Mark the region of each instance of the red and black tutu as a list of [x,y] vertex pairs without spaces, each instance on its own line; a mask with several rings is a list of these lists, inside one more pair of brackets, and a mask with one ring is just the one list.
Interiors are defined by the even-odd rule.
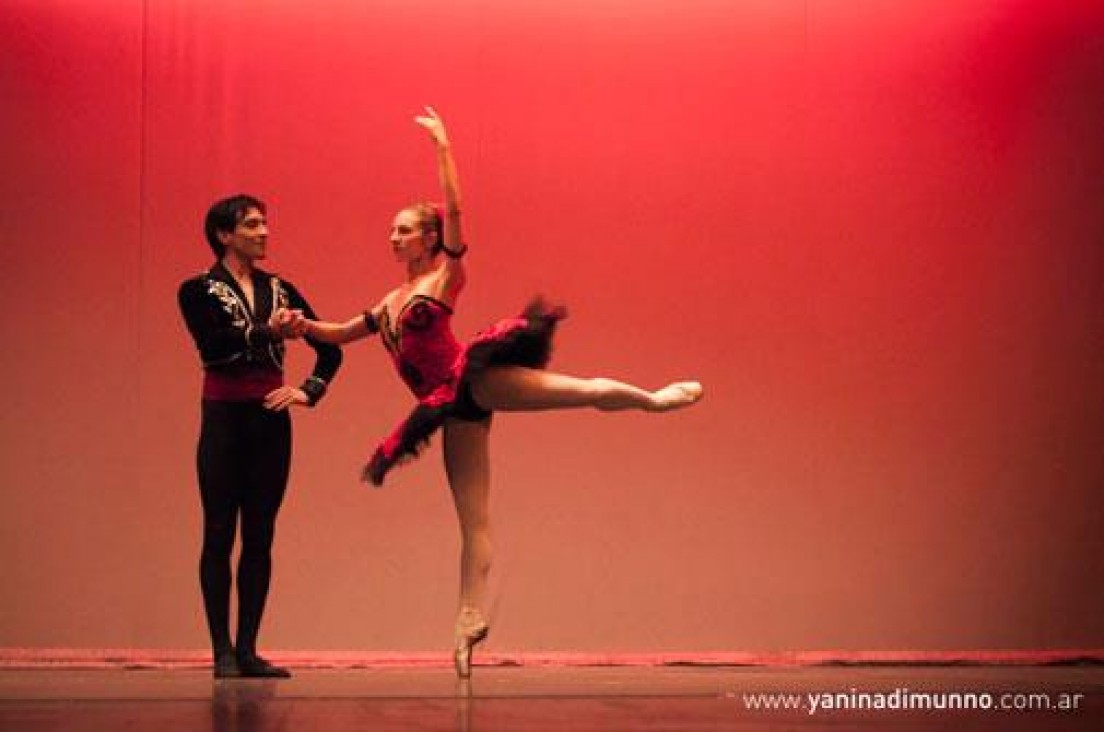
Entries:
[[403,308],[392,323],[385,312],[379,323],[381,336],[401,376],[419,400],[411,413],[377,448],[363,471],[363,480],[381,486],[387,473],[396,465],[416,457],[428,443],[431,436],[449,418],[476,421],[488,419],[491,413],[476,403],[470,389],[471,381],[487,368],[507,365],[544,368],[550,360],[555,327],[567,315],[564,308],[551,306],[541,298],[532,300],[518,317],[502,320],[480,333],[467,345],[459,343],[450,329],[452,309],[443,302],[424,295],[415,295]]

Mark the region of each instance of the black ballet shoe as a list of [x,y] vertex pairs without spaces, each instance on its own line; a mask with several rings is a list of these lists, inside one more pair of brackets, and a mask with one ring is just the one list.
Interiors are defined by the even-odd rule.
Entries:
[[234,650],[218,652],[214,657],[213,672],[214,678],[218,679],[229,678],[237,678],[242,676]]
[[239,655],[236,660],[240,672],[240,676],[246,678],[291,678],[291,673],[285,668],[276,666],[257,655]]

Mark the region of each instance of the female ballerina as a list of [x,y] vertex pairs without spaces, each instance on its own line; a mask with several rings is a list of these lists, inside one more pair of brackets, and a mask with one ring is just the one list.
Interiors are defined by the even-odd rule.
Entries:
[[702,386],[695,381],[676,382],[653,392],[607,378],[578,378],[546,371],[554,329],[566,313],[537,298],[519,317],[499,322],[465,346],[456,341],[449,322],[466,278],[463,258],[468,248],[461,235],[461,195],[459,181],[444,122],[431,107],[414,120],[428,131],[435,145],[438,171],[445,201],[443,213],[431,204],[414,204],[399,211],[391,225],[390,242],[396,259],[406,266],[406,280],[368,311],[340,324],[310,320],[295,312],[286,312],[290,330],[336,345],[379,333],[400,375],[419,400],[415,409],[378,447],[363,472],[363,479],[379,487],[393,465],[415,456],[438,428],[442,428],[445,470],[458,515],[462,541],[459,609],[455,627],[454,667],[461,678],[469,677],[473,647],[487,636],[489,627],[481,611],[491,562],[489,503],[490,477],[488,443],[492,412],[592,407],[606,411],[633,409],[660,412],[689,406],[702,397]]

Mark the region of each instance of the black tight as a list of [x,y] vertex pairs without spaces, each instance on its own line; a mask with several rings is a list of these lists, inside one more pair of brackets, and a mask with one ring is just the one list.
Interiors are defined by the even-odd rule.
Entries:
[[237,652],[241,655],[254,654],[271,575],[271,552],[276,518],[287,483],[291,448],[291,427],[288,412],[270,412],[256,402],[203,401],[202,424],[197,453],[198,475],[204,515],[204,532],[200,566],[200,578],[212,647],[217,654],[234,647],[229,634],[229,610],[232,579],[230,562],[239,515],[241,520],[242,548],[237,571],[238,597]]

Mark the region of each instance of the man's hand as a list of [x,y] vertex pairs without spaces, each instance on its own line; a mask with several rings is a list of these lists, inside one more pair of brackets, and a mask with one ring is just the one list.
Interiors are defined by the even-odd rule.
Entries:
[[269,324],[280,336],[286,339],[293,339],[301,337],[305,334],[307,326],[305,318],[301,310],[293,309],[279,308],[272,313]]
[[266,409],[277,412],[282,411],[292,406],[306,406],[308,403],[308,397],[301,389],[289,386],[282,386],[266,395],[263,405]]

